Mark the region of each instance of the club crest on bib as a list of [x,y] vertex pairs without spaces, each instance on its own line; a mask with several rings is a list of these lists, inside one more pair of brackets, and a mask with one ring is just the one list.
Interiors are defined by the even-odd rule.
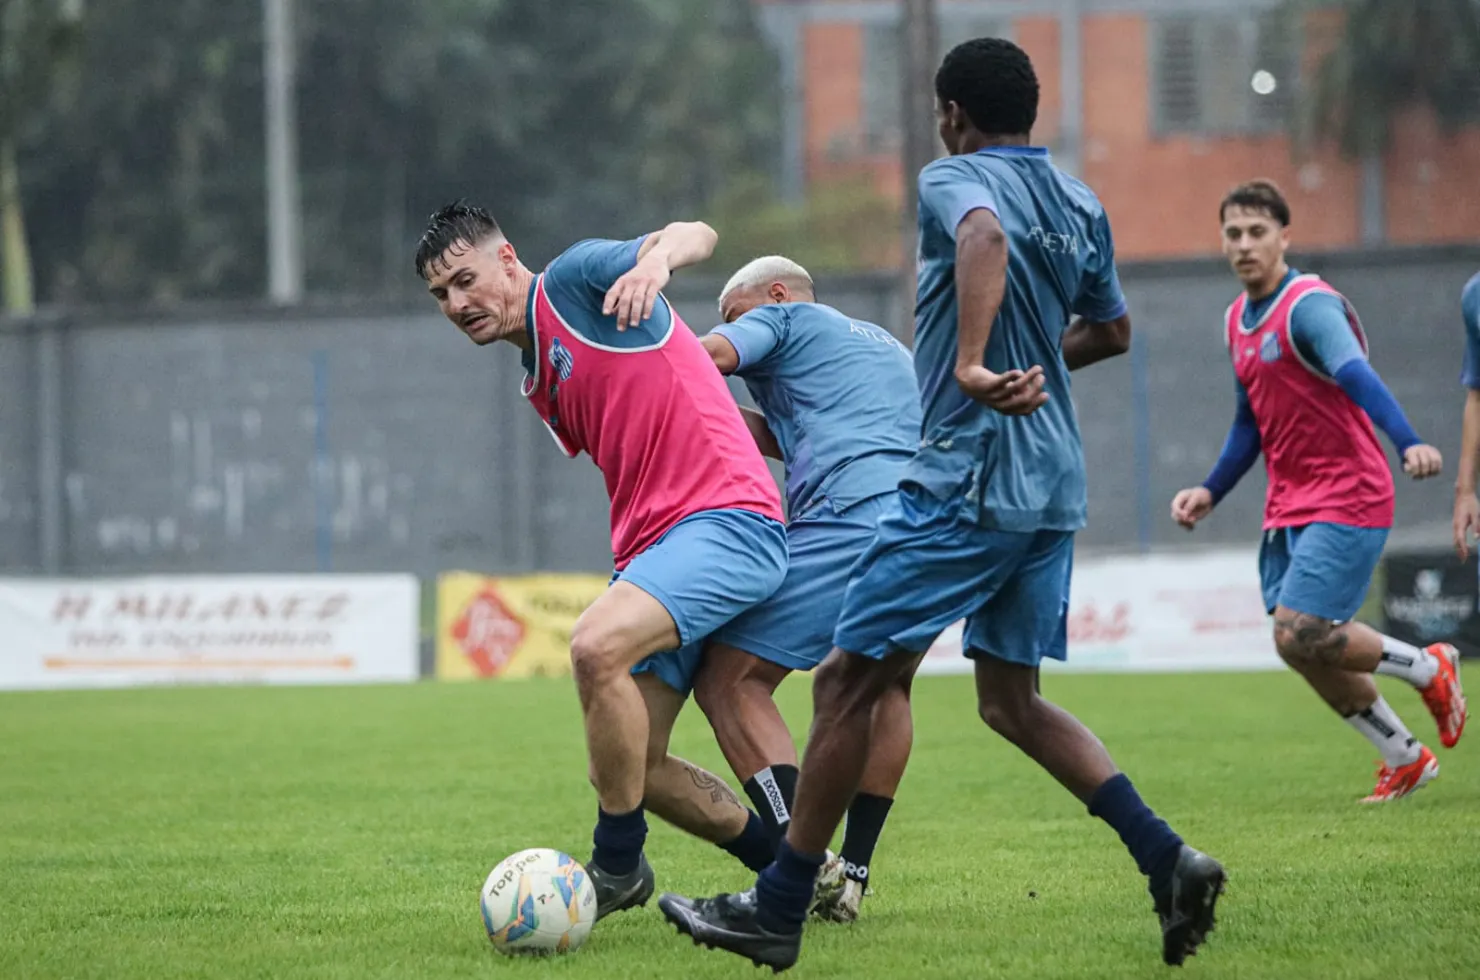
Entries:
[[1271,363],[1278,361],[1281,355],[1278,335],[1272,332],[1264,335],[1261,341],[1259,355],[1262,362]]
[[574,365],[574,360],[569,348],[562,344],[558,337],[551,340],[548,356],[548,360],[562,382],[570,379]]

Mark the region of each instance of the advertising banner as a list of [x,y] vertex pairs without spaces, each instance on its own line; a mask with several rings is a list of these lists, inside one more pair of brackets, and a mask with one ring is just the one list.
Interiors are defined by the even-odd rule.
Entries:
[[562,675],[570,673],[569,646],[571,632],[579,615],[607,589],[609,576],[585,574],[540,574],[524,576],[496,577],[466,572],[449,572],[439,576],[437,602],[436,676],[443,679],[463,679]]
[[418,675],[418,584],[411,575],[168,576],[125,579],[0,579],[0,688],[103,687],[179,683],[330,683],[415,680]]

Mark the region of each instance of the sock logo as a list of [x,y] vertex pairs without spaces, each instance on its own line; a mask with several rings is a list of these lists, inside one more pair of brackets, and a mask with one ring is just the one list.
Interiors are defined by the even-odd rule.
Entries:
[[869,876],[869,869],[866,864],[862,865],[844,860],[844,873],[847,878],[856,881],[866,883]]
[[779,825],[789,822],[789,810],[780,789],[769,768],[755,776],[771,808],[774,818]]

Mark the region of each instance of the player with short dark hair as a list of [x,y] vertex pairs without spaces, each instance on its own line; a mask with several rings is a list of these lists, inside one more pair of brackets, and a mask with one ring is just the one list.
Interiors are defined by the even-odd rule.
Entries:
[[806,908],[827,844],[858,787],[870,748],[873,708],[947,626],[965,617],[963,651],[974,661],[979,714],[988,725],[1018,746],[1117,831],[1148,881],[1168,963],[1180,963],[1204,941],[1225,876],[1219,863],[1191,848],[1148,808],[1090,730],[1038,694],[1038,669],[1043,658],[1064,659],[1074,534],[1086,521],[1086,488],[1082,444],[1070,394],[1069,372],[1128,350],[1130,324],[1115,268],[1109,222],[1093,191],[1054,167],[1044,149],[1029,145],[1038,102],[1037,80],[1027,54],[1004,39],[969,40],[948,53],[936,76],[938,129],[950,156],[926,166],[919,176],[919,267],[915,364],[923,411],[922,438],[871,544],[852,571],[830,655],[814,676],[815,713],[786,841],[751,893],[696,900],[665,894],[659,904],[667,917],[696,940],[783,970],[797,960]]
[[1397,448],[1405,471],[1416,480],[1438,475],[1443,464],[1438,450],[1423,443],[1367,359],[1367,340],[1352,304],[1316,275],[1303,275],[1288,265],[1290,207],[1274,183],[1258,180],[1235,187],[1218,206],[1224,250],[1244,289],[1224,314],[1223,333],[1235,373],[1236,416],[1219,459],[1203,484],[1177,493],[1171,517],[1189,531],[1207,517],[1263,452],[1269,477],[1259,561],[1265,607],[1274,616],[1274,641],[1281,658],[1383,755],[1376,787],[1363,802],[1383,802],[1407,796],[1439,773],[1435,754],[1413,737],[1376,688],[1372,673],[1399,677],[1418,690],[1437,723],[1444,747],[1455,745],[1467,719],[1456,650],[1445,643],[1419,649],[1352,620],[1364,599],[1394,520],[1394,485],[1389,463],[1372,425],[1375,421]]
[[491,217],[480,209],[457,203],[435,213],[416,251],[416,267],[445,316],[478,345],[504,340],[521,349],[525,373],[522,392],[568,457],[586,451],[603,473],[611,503],[614,582],[579,618],[571,636],[571,660],[585,723],[591,777],[600,801],[589,872],[597,892],[598,918],[647,902],[654,889],[654,874],[644,855],[645,809],[723,847],[752,868],[764,866],[774,852],[759,817],[746,809],[721,780],[668,753],[668,738],[699,661],[699,641],[776,590],[787,571],[786,538],[777,488],[710,357],[660,293],[672,271],[708,258],[717,236],[703,223],[676,223],[632,241],[586,240],[565,251],[537,275],[524,266]]
[[1468,281],[1461,294],[1461,312],[1465,335],[1464,356],[1461,381],[1468,391],[1463,414],[1460,457],[1453,518],[1454,545],[1461,560],[1468,560],[1471,538],[1480,532],[1480,502],[1476,493],[1477,472],[1480,468],[1480,272]]
[[[814,281],[802,266],[782,256],[764,256],[745,265],[727,282],[718,299],[723,323],[700,340],[721,372],[741,377],[761,411],[743,410],[762,453],[786,463],[789,568],[782,586],[769,598],[733,620],[712,637],[695,684],[695,697],[710,721],[722,751],[778,846],[790,819],[798,772],[794,741],[773,700],[774,691],[792,670],[811,671],[827,656],[852,565],[866,549],[919,439],[920,417],[910,352],[886,331],[816,301]],[[855,921],[868,886],[871,860],[911,752],[910,677],[904,676],[884,693],[874,711],[870,759],[858,792],[849,807],[840,857],[819,879],[814,913],[831,921]]]

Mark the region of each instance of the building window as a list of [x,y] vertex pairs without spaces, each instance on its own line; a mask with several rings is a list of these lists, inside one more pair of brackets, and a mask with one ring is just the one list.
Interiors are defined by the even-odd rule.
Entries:
[[1278,13],[1255,16],[1168,16],[1151,22],[1153,122],[1158,134],[1193,133],[1212,135],[1267,132],[1280,129],[1286,120],[1297,78],[1298,35]]
[[[866,22],[863,26],[863,64],[860,151],[869,154],[898,152],[902,143],[901,96],[904,65],[901,22],[897,20]],[[987,36],[1005,36],[1006,24],[1000,19],[946,9],[940,11],[937,63],[956,45],[971,38]]]

